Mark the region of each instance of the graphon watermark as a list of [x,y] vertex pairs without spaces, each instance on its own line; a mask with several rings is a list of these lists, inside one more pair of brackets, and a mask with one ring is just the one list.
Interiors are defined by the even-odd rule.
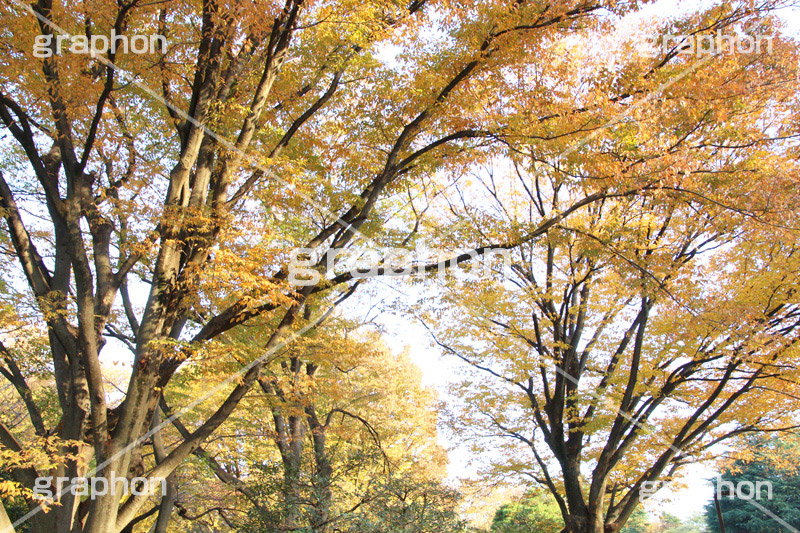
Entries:
[[84,35],[68,35],[64,34],[52,35],[40,35],[36,36],[33,47],[33,55],[38,58],[48,58],[54,55],[61,55],[65,49],[70,53],[90,55],[103,54],[107,52],[114,53],[120,52],[138,54],[153,54],[157,52],[166,53],[167,49],[166,37],[162,35],[134,35],[130,36],[124,35],[118,35],[112,28],[110,36],[102,35],[92,35],[88,37]]
[[324,276],[327,280],[342,275],[348,275],[355,279],[378,277],[400,277],[414,275],[424,275],[430,277],[445,275],[447,269],[457,266],[464,267],[470,271],[484,277],[489,277],[511,266],[511,249],[495,247],[462,251],[450,251],[427,248],[414,249],[387,247],[355,250],[343,249],[328,251],[323,257],[316,249],[304,248],[297,248],[291,251],[288,269],[290,284],[297,286],[313,286],[319,284]]
[[[731,500],[733,499],[746,500],[760,500],[764,499],[769,500],[773,500],[773,487],[771,481],[758,481],[754,483],[750,481],[744,480],[736,482],[725,480],[718,476],[714,479],[714,483],[717,499],[721,500],[726,497]],[[664,481],[647,481],[642,483],[639,492],[640,500],[644,501],[654,495],[663,485]],[[761,498],[765,489],[766,492],[765,497]]]
[[167,491],[166,479],[158,477],[149,478],[141,477],[135,477],[129,480],[123,477],[117,477],[112,473],[111,478],[101,477],[54,477],[36,477],[33,490],[34,495],[47,499],[52,500],[69,491],[74,496],[86,496],[92,499],[109,494],[115,494],[124,495],[131,494],[135,496],[156,494],[156,487],[160,485],[162,497],[166,495]]
[[754,36],[742,34],[724,34],[719,31],[715,33],[698,35],[680,34],[650,35],[645,38],[648,48],[652,55],[669,53],[675,49],[678,55],[683,55],[701,57],[722,54],[759,54],[763,51],[771,55],[773,49],[774,35],[758,35]]

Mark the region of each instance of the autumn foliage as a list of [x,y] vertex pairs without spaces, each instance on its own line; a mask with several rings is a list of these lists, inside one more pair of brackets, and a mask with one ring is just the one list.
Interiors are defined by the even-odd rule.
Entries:
[[[367,247],[435,248],[452,252],[506,250],[511,260],[486,277],[458,268],[426,281],[439,267],[418,264],[408,286],[425,297],[406,308],[408,320],[422,320],[440,349],[475,372],[457,391],[463,408],[453,409],[454,427],[492,434],[478,448],[494,447],[498,434],[523,446],[500,445],[489,474],[528,473],[554,496],[569,532],[618,532],[639,504],[642,485],[672,478],[688,462],[707,459],[726,438],[795,425],[798,346],[798,47],[780,31],[781,0],[716,4],[670,20],[656,19],[647,1],[431,0],[396,1],[90,0],[71,2],[1,0],[0,7],[1,237],[3,272],[0,347],[6,409],[0,419],[1,494],[28,507],[32,531],[80,532],[167,531],[207,518],[209,527],[264,530],[453,531],[467,527],[457,515],[457,495],[443,483],[445,458],[436,437],[438,403],[405,355],[393,353],[369,324],[359,324],[362,291],[376,290],[376,281],[325,269],[326,257]],[[33,491],[37,478],[86,475],[167,478],[168,494],[80,496],[66,490],[57,501],[42,501]],[[642,46],[641,32],[693,35],[774,35],[768,51],[700,56]],[[166,49],[81,51],[72,44],[111,35],[164,35]],[[311,249],[323,282],[305,286],[291,284],[290,267],[298,249]],[[215,490],[190,499],[178,489],[204,479]],[[45,41],[62,50],[45,57],[33,48]]]

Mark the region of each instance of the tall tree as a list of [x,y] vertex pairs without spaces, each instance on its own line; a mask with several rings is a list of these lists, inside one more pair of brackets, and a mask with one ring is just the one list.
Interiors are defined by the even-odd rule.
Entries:
[[[619,531],[641,500],[691,461],[707,459],[714,445],[743,433],[795,426],[800,315],[794,296],[800,285],[796,239],[783,243],[760,232],[745,238],[747,224],[737,225],[691,201],[685,206],[638,200],[625,204],[606,202],[601,208],[587,210],[585,220],[551,230],[541,249],[523,247],[515,257],[508,279],[487,285],[470,278],[454,281],[454,290],[446,298],[459,317],[449,325],[432,328],[441,348],[469,364],[475,373],[455,390],[464,398],[463,414],[454,421],[467,434],[487,435],[488,442],[476,441],[477,449],[497,449],[498,474],[525,473],[550,489],[560,505],[568,531]],[[526,445],[529,458],[523,460],[517,447],[497,447],[497,434]]]
[[[241,412],[235,414],[219,430],[226,436],[202,448],[214,475],[239,493],[239,509],[249,509],[248,530],[290,531],[300,528],[321,532],[341,529],[354,519],[363,524],[375,518],[372,512],[380,500],[385,504],[382,514],[393,508],[392,494],[408,494],[408,504],[428,492],[431,497],[426,509],[433,515],[444,512],[440,505],[457,498],[438,486],[444,476],[446,455],[437,442],[436,395],[421,386],[421,374],[404,353],[390,354],[375,334],[366,334],[334,322],[298,341],[266,368],[258,390],[244,399]],[[213,506],[201,496],[181,503],[196,515]],[[202,418],[207,414],[200,411],[191,418]],[[252,337],[242,342],[253,343]]]
[[568,531],[618,531],[638,505],[663,479],[672,477],[684,463],[706,458],[713,445],[746,432],[794,426],[800,312],[794,299],[800,279],[796,236],[782,243],[774,232],[752,227],[740,217],[734,224],[725,212],[689,199],[686,204],[639,199],[628,202],[609,202],[586,210],[584,218],[551,230],[540,247],[523,247],[515,256],[506,282],[484,283],[457,279],[446,300],[457,308],[458,319],[447,327],[432,328],[440,347],[469,364],[478,374],[456,389],[464,398],[464,418],[456,419],[457,426],[487,435],[499,434],[524,444],[531,458],[523,461],[513,447],[501,455],[502,473],[519,469],[549,488],[559,501]]
[[[789,222],[798,216],[796,148],[785,139],[795,139],[795,69],[774,54],[755,57],[732,56],[717,65],[717,77],[738,82],[719,86],[688,78],[677,81],[659,100],[639,102],[635,121],[623,119],[577,146],[563,145],[568,157],[552,157],[553,144],[532,142],[507,164],[491,166],[444,200],[450,210],[440,242],[485,242],[500,234],[511,238],[583,196],[585,183],[613,176],[617,181],[647,179],[653,187],[633,198],[606,198],[549,227],[542,238],[515,249],[506,268],[487,281],[474,274],[454,275],[441,299],[435,298],[425,321],[442,350],[466,362],[471,373],[455,392],[464,399],[454,423],[494,465],[494,475],[522,474],[537,480],[557,498],[568,532],[619,532],[641,501],[688,462],[707,458],[713,445],[746,432],[795,426],[799,331],[797,229]],[[719,9],[697,16],[708,24],[719,19]],[[497,437],[521,444],[524,448],[498,444]]]
[[[104,477],[130,478],[139,469],[142,443],[160,430],[153,422],[160,398],[178,369],[255,316],[270,315],[276,324],[263,352],[278,349],[308,297],[326,291],[350,290],[353,276],[336,276],[328,283],[299,288],[290,286],[289,255],[298,246],[317,250],[318,258],[353,246],[364,233],[382,244],[407,244],[418,228],[419,202],[412,199],[442,190],[442,174],[456,175],[531,140],[560,142],[594,131],[636,98],[648,99],[681,62],[674,52],[600,78],[578,99],[572,84],[553,83],[575,74],[550,58],[560,53],[562,37],[586,33],[639,6],[637,1],[576,0],[554,4],[533,0],[478,2],[324,2],[289,0],[280,3],[204,0],[162,2],[94,0],[67,3],[39,0],[30,5],[11,0],[2,3],[4,57],[0,70],[0,120],[9,133],[0,175],[0,205],[5,223],[3,270],[28,307],[38,311],[34,323],[47,336],[60,413],[59,423],[35,429],[38,437],[57,436],[56,469],[18,468],[12,474],[25,487],[44,474],[75,477],[94,463]],[[69,490],[54,508],[31,516],[36,531],[104,533],[123,530],[139,516],[148,497],[121,498],[112,492],[80,503]],[[210,416],[163,456],[148,476],[168,476],[223,424],[263,374],[266,358],[246,367]],[[579,208],[605,197],[633,194],[651,185],[651,181],[592,175],[575,204],[543,217],[514,239],[493,243],[505,247],[536,238]],[[165,34],[168,46],[142,55],[127,49],[89,51],[81,40],[113,33],[117,36]],[[117,404],[100,357],[121,359],[120,346],[130,348],[130,377]],[[693,28],[709,30],[759,17],[744,6],[721,6],[710,26],[700,19]],[[705,70],[703,87],[739,87],[748,76],[718,77]],[[9,427],[0,424],[0,443],[20,455],[26,446]],[[767,12],[781,2],[760,2],[759,12]],[[596,145],[597,163],[608,158],[605,148]],[[47,44],[54,53],[46,55],[32,45]],[[32,425],[37,410],[27,405]],[[758,62],[743,70],[764,70]],[[785,54],[772,67],[780,71]]]

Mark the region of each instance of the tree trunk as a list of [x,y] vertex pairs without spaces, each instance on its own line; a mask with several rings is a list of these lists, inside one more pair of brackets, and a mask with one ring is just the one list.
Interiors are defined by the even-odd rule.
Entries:
[[315,465],[315,476],[313,481],[315,500],[311,526],[313,531],[323,533],[329,532],[330,509],[332,501],[331,483],[333,468],[327,455],[327,437],[326,432],[327,426],[321,424],[316,415],[315,407],[311,405],[306,408],[313,444]]

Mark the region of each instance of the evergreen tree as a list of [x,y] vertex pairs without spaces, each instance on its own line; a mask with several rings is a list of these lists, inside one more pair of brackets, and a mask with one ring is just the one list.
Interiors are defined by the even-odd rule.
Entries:
[[[722,484],[719,500],[726,533],[773,533],[786,532],[788,528],[763,511],[762,507],[794,528],[800,528],[800,471],[796,462],[787,459],[800,453],[800,446],[795,438],[789,439],[773,439],[757,444],[752,458],[736,460],[723,474],[712,483],[715,493],[720,479]],[[705,507],[706,521],[710,532],[716,533],[721,531],[713,499]],[[756,487],[760,488],[751,498],[741,497],[750,494],[751,484],[754,491]],[[726,490],[731,486],[727,483],[733,483],[734,491]],[[771,492],[765,484],[771,483]]]
[[532,531],[543,533],[557,533],[563,530],[563,521],[559,508],[551,496],[543,493],[534,492],[526,494],[520,501],[505,504],[497,510],[491,528],[491,533],[526,533]]

